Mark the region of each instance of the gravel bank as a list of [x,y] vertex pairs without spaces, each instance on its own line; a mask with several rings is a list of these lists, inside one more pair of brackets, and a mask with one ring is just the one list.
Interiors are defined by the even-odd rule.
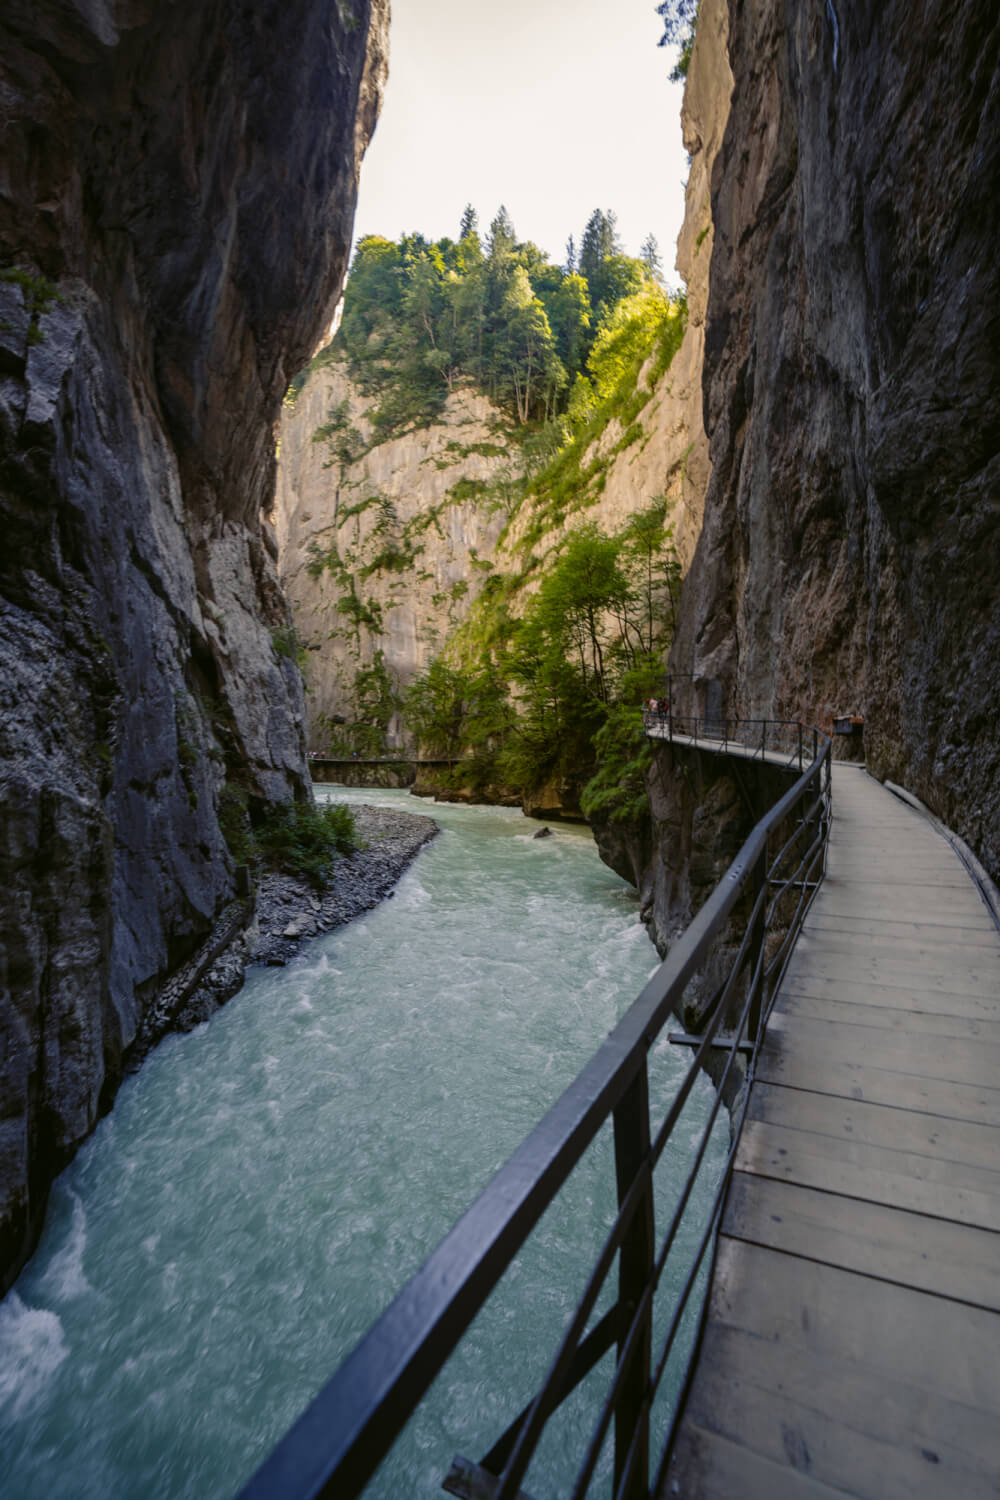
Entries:
[[284,965],[305,941],[352,920],[388,896],[415,855],[440,831],[432,818],[392,809],[357,804],[352,809],[362,849],[336,862],[329,885],[317,892],[306,881],[276,872],[263,875],[257,885],[254,910],[248,902],[233,902],[221,916],[211,939],[160,995],[128,1055],[128,1066],[132,1071],[167,1032],[189,1030],[204,1021],[242,987],[246,968],[251,964]]
[[251,962],[281,965],[294,955],[303,940],[342,925],[378,904],[390,892],[416,853],[439,832],[437,824],[430,817],[384,808],[362,805],[352,807],[358,836],[364,847],[353,855],[337,862],[331,883],[324,892],[315,892],[306,882],[281,874],[267,874],[260,882],[257,901],[258,938]]

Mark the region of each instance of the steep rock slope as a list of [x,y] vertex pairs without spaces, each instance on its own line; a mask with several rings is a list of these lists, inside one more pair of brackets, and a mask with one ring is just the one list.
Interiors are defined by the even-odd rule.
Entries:
[[258,804],[308,795],[299,674],[271,639],[288,621],[259,513],[273,486],[273,425],[288,378],[313,347],[342,285],[361,155],[375,121],[385,70],[388,0],[327,7],[300,0],[246,7],[224,0],[157,6],[141,0],[75,6],[54,0],[10,0],[0,22],[0,510],[5,543],[0,565],[0,876],[6,893],[0,925],[0,1287],[6,1287],[37,1235],[47,1186],[113,1096],[130,1046],[162,982],[204,942],[234,894],[233,869],[216,816],[223,782],[236,777]]
[[1000,16],[989,0],[912,7],[896,0],[875,6],[850,0],[798,8],[766,0],[752,7],[731,4],[728,56],[734,79],[732,106],[713,180],[714,245],[706,327],[705,392],[712,467],[703,530],[684,596],[673,667],[724,682],[730,710],[829,722],[832,713],[854,708],[865,714],[865,754],[874,773],[904,782],[974,845],[995,878],[1000,872],[1000,745],[993,708],[1000,686],[1000,265],[996,253],[1000,213]]

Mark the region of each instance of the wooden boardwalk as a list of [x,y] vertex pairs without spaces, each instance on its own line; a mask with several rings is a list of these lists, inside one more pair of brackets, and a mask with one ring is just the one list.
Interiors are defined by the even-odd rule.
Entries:
[[827,879],[810,911],[771,1018],[724,1213],[704,1341],[663,1494],[683,1500],[809,1500],[846,1495],[875,1500],[974,1500],[1000,1497],[1000,933],[956,854],[934,827],[857,768],[834,766],[834,813]]

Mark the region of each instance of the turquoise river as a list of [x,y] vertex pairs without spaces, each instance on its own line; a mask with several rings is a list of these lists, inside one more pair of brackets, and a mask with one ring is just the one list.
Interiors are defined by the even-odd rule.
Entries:
[[[405,793],[322,788],[317,795],[431,812],[443,830],[404,875],[393,898],[345,928],[313,941],[287,969],[251,969],[244,989],[205,1026],[163,1043],[121,1090],[115,1106],[54,1187],[41,1247],[0,1309],[0,1488],[6,1500],[229,1500],[385,1305],[587,1060],[657,965],[630,888],[601,864],[588,830],[560,825],[547,840],[517,810],[420,805]],[[396,1500],[434,1497],[456,1452],[478,1460],[525,1402],[545,1367],[613,1209],[614,1179],[609,1133],[599,1138],[462,1343],[366,1493]],[[592,1395],[585,1384],[553,1422],[525,1483],[537,1500],[565,1495]],[[697,1088],[656,1177],[658,1225],[713,1099],[707,1084]],[[651,1055],[651,1096],[662,1109],[688,1060],[663,1040]],[[691,1241],[710,1189],[707,1181],[683,1231]],[[727,1143],[719,1122],[710,1151],[717,1168]],[[606,1465],[590,1492],[607,1494]]]

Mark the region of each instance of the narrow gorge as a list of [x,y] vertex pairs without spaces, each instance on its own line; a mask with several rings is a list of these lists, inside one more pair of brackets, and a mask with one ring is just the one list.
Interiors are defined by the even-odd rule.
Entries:
[[685,764],[643,736],[640,703],[668,693],[680,711],[860,727],[837,748],[922,800],[1000,881],[1000,223],[1000,15],[990,2],[701,0],[686,69],[682,127],[689,171],[674,290],[655,260],[624,255],[608,211],[594,210],[581,247],[556,266],[499,211],[486,232],[468,211],[453,238],[351,239],[359,175],[388,76],[389,0],[238,6],[230,0],[9,0],[0,23],[0,499],[6,541],[0,568],[0,1293],[7,1292],[37,1245],[51,1185],[110,1108],[127,1069],[175,1023],[174,1000],[254,919],[254,838],[282,809],[312,807],[310,756],[428,759],[419,791],[590,823],[603,860],[638,889],[641,913],[662,955],[707,898],[753,819],[745,791],[725,769]]

